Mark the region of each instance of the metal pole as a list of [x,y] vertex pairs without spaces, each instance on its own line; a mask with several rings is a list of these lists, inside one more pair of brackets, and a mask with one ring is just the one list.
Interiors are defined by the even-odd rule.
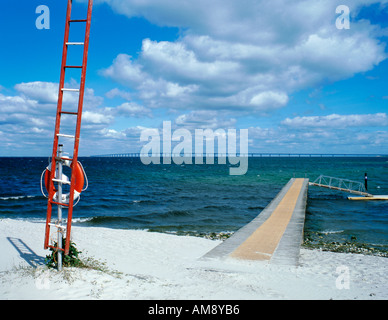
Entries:
[[365,188],[367,191],[367,181],[368,177],[367,179],[367,173],[365,173]]
[[[62,206],[58,204],[58,237],[57,241],[58,249],[58,271],[62,271],[62,247],[63,235],[61,226],[62,224]],[[58,202],[62,202],[62,184],[60,181],[58,184],[58,189],[57,194],[58,198],[57,200]],[[58,163],[58,179],[62,181],[62,161],[60,160],[56,163]],[[58,157],[61,158],[62,156],[63,149],[63,145],[59,143],[58,148]]]

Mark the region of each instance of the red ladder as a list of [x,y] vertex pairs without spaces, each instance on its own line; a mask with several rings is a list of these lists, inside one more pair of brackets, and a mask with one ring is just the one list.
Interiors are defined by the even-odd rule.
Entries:
[[[78,153],[83,103],[88,51],[93,0],[88,0],[87,19],[77,20],[71,20],[72,0],[68,0],[62,59],[58,98],[55,129],[50,176],[48,188],[49,192],[48,198],[44,249],[51,248],[63,250],[66,256],[69,252],[71,227],[74,201],[75,179],[75,170],[71,170],[70,188],[69,203],[62,203],[61,199],[54,201],[54,197],[55,191],[53,187],[54,181],[58,182],[58,179],[54,179],[58,161],[72,161],[72,166],[78,162]],[[64,249],[49,245],[50,235],[50,227],[54,226],[58,227],[55,223],[51,223],[51,218],[53,205],[61,206],[63,208],[67,208],[67,226],[58,228],[66,230],[66,241]],[[68,68],[77,69],[82,69],[79,89],[64,88],[65,80],[65,73]],[[68,46],[77,46],[84,46],[82,66],[67,65]],[[63,96],[66,91],[79,92],[78,108],[77,112],[62,110]],[[69,42],[69,37],[70,25],[73,23],[86,23],[84,42]],[[74,149],[72,158],[68,157],[58,157],[59,137],[74,139]],[[62,134],[60,132],[62,114],[76,116],[76,126],[74,135]]]

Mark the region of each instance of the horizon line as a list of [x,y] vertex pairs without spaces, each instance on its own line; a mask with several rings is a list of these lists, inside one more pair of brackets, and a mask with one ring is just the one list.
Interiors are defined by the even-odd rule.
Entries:
[[189,157],[250,157],[269,157],[273,156],[282,157],[282,156],[289,157],[293,156],[298,157],[306,157],[312,156],[331,157],[352,157],[388,157],[388,154],[380,153],[315,153],[299,153],[277,152],[254,152],[229,154],[227,153],[194,153],[190,154],[174,153],[160,153],[154,154],[135,152],[129,152],[125,153],[113,153],[107,154],[91,155],[87,157],[139,157],[143,156],[148,157]]
[[[265,157],[272,157],[270,156],[279,157],[388,157],[388,154],[382,153],[299,153],[277,152],[258,152],[238,153],[229,155],[228,153],[196,153],[190,154],[166,153],[159,153],[155,155],[137,152],[129,152],[125,153],[113,153],[93,155],[82,155],[78,156],[79,158],[104,157],[139,157],[143,156],[148,157],[199,157]],[[0,156],[0,158],[44,158],[51,157],[50,155],[44,156],[16,155],[8,155],[4,156]]]

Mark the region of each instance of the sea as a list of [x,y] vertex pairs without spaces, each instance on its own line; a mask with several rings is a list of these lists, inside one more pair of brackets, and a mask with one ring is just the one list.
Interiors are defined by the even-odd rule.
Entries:
[[[79,157],[87,176],[87,189],[82,193],[73,213],[73,225],[88,227],[101,227],[121,229],[139,229],[157,232],[215,238],[220,235],[227,237],[252,220],[263,210],[291,178],[309,178],[312,182],[320,175],[329,176],[363,182],[366,172],[368,176],[368,191],[373,194],[388,195],[388,157],[266,157],[250,157],[246,175],[229,175],[229,164],[175,164],[143,164],[139,157]],[[348,193],[309,185],[304,232],[305,244],[334,251],[343,246],[362,248],[373,253],[388,253],[388,201],[348,201]],[[49,164],[49,158],[33,157],[0,157],[0,219],[17,219],[39,222],[46,220],[47,199],[42,195],[47,192],[41,183],[42,173]],[[54,209],[53,217],[57,216]]]

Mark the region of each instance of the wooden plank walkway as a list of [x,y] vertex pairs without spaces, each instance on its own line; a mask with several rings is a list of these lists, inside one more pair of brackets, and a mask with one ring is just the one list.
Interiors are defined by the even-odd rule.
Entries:
[[292,178],[286,185],[264,210],[251,222],[239,230],[231,237],[205,255],[203,258],[231,258],[247,260],[263,260],[272,263],[292,265],[298,265],[300,246],[303,240],[303,233],[305,213],[307,197],[308,179],[298,179]]

